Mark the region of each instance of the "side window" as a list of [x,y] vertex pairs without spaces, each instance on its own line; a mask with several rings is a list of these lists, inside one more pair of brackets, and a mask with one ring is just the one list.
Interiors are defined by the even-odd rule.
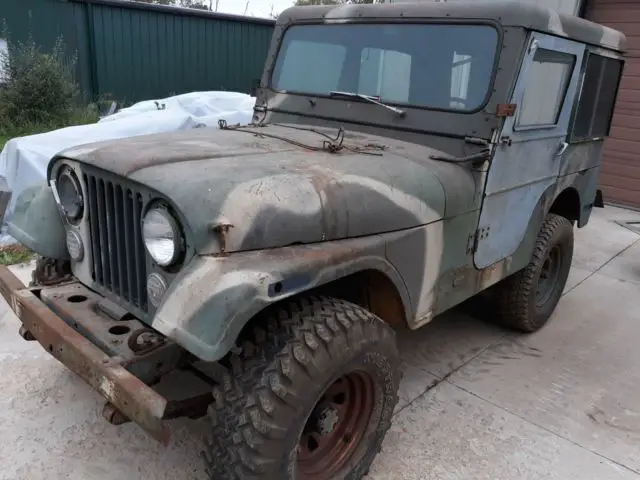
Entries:
[[571,141],[577,141],[587,139],[607,136],[609,132],[623,66],[622,60],[606,57],[596,54],[590,53],[587,57],[582,89],[575,114],[573,128],[571,135]]
[[[279,78],[276,83],[279,89],[291,91],[300,91],[312,93],[324,93],[338,89],[341,74],[346,55],[346,48],[341,45],[329,43],[320,43],[302,40],[293,40],[287,47],[287,51],[279,72]],[[319,59],[324,59],[320,63]]]
[[569,54],[538,48],[535,53],[533,60],[526,74],[527,78],[525,84],[524,95],[518,108],[516,124],[516,129],[520,129],[552,126],[556,124],[565,98],[567,88],[574,68],[576,57]]
[[374,48],[364,48],[361,54],[361,66],[359,79],[358,92],[365,95],[376,96],[387,101],[405,103],[409,101],[411,82],[411,56],[405,53],[391,50],[382,50]]

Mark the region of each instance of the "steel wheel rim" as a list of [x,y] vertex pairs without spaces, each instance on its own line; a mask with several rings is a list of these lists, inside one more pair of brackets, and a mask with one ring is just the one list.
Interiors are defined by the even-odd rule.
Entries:
[[549,252],[542,266],[537,286],[536,295],[536,305],[540,307],[544,306],[550,299],[553,295],[560,273],[562,254],[560,249],[558,246],[554,246]]
[[373,378],[366,372],[352,372],[337,379],[324,392],[314,407],[299,439],[297,466],[299,474],[306,480],[332,479],[349,461],[358,448],[369,424],[375,403],[375,389]]

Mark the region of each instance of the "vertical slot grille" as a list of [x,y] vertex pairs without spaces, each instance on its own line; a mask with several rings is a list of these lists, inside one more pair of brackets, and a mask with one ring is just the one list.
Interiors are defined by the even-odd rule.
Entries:
[[136,191],[95,175],[85,175],[84,179],[86,184],[89,198],[87,203],[90,222],[91,268],[93,281],[103,289],[119,297],[126,302],[145,311],[147,310],[146,278],[146,262],[143,242],[140,229],[143,203],[141,194]]

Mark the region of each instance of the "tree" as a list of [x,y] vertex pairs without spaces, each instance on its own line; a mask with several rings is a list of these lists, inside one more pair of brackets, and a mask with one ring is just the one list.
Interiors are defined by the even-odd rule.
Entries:
[[328,5],[353,4],[371,4],[375,3],[374,0],[296,0],[295,5],[300,6],[323,5]]
[[[186,8],[191,8],[210,11],[213,11],[213,6],[214,0],[132,0],[138,2],[150,4],[165,5],[178,6]],[[217,1],[216,3],[216,10],[217,8]]]

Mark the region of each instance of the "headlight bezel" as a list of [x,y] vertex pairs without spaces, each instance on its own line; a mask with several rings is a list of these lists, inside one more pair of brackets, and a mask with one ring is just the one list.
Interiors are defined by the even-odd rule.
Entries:
[[[76,262],[80,262],[84,259],[85,249],[82,237],[78,231],[74,228],[71,227],[66,229],[65,239],[66,247],[72,261]],[[72,248],[72,241],[75,241],[78,249],[75,256]]]
[[[182,263],[185,254],[186,244],[181,224],[172,209],[164,202],[157,200],[149,202],[143,213],[141,220],[141,229],[140,233],[144,247],[151,260],[158,266],[166,270],[171,270]],[[146,222],[150,215],[155,212],[166,220],[172,231],[173,251],[171,258],[165,261],[160,261],[149,246],[148,239],[145,228]]]
[[[74,169],[69,164],[62,164],[55,177],[56,181],[55,188],[60,206],[68,222],[74,225],[78,225],[83,220],[86,211],[84,193],[82,183]],[[68,202],[69,198],[63,193],[63,189],[65,182],[69,182],[70,186],[75,190],[75,197],[73,200],[78,203],[71,207]]]

